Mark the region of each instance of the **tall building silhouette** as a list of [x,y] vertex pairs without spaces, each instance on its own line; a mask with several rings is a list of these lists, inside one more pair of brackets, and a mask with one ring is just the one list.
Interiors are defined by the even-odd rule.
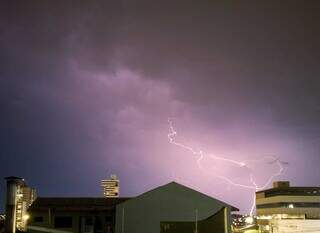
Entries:
[[120,186],[119,184],[120,182],[116,175],[111,175],[110,179],[107,179],[101,180],[101,184],[103,195],[104,197],[108,198],[119,197]]
[[28,186],[24,180],[19,177],[11,176],[9,177],[5,177],[7,184],[6,210],[6,224],[5,228],[6,228],[5,232],[9,232],[14,233],[16,229],[21,231],[25,231],[26,229],[27,222],[29,218],[27,211],[30,206],[36,198],[36,190]]
[[33,188],[28,186],[24,180],[23,181],[19,187],[18,185],[17,196],[17,200],[16,219],[16,225],[17,229],[24,231],[26,227],[26,223],[29,217],[27,213],[27,211],[30,206],[36,198],[37,197],[36,190]]

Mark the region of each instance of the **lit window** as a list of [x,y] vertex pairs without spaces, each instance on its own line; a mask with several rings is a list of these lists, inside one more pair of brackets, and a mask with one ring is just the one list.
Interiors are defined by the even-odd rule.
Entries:
[[72,217],[66,216],[59,216],[55,217],[55,221],[54,224],[55,228],[72,228]]
[[247,218],[246,216],[245,222],[248,224],[252,224],[254,222],[254,218],[252,216],[248,216]]

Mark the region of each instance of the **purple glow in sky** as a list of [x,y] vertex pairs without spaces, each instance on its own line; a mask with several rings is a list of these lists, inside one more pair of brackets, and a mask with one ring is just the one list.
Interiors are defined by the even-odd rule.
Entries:
[[[248,213],[252,202],[252,191],[229,184],[216,176],[223,175],[237,182],[252,184],[247,174],[252,173],[257,184],[261,185],[280,170],[269,156],[289,163],[277,179],[289,180],[295,185],[319,185],[320,175],[317,168],[320,161],[320,109],[319,74],[320,34],[318,25],[320,4],[315,1],[240,1],[129,1],[80,1],[74,2],[16,1],[4,1],[0,11],[1,42],[0,47],[0,160],[2,177],[11,175],[22,176],[32,185],[38,188],[40,196],[100,196],[99,181],[113,173],[117,174],[121,181],[121,196],[132,196],[174,180],[229,203]],[[173,145],[168,138],[169,129],[168,118],[173,119],[175,129],[178,133],[175,140],[205,153],[236,161],[250,161],[250,173],[246,166],[236,166],[204,157],[201,161],[202,170],[197,163],[198,157],[178,146]]]
[[[253,216],[255,208],[255,192],[268,188],[273,181],[284,173],[284,166],[289,164],[288,162],[282,161],[278,158],[272,155],[264,156],[260,156],[260,158],[253,158],[241,161],[216,154],[212,154],[202,151],[202,149],[196,149],[192,146],[176,141],[176,138],[178,134],[174,127],[173,120],[169,118],[168,120],[169,128],[168,138],[170,143],[187,151],[196,157],[196,165],[202,172],[210,177],[218,178],[227,185],[248,190],[248,195],[252,194],[252,202],[249,214]],[[264,174],[263,169],[265,165],[269,165],[267,169],[267,175]],[[231,173],[236,168],[238,169],[237,173]],[[262,184],[258,184],[260,180],[264,180]],[[276,171],[271,167],[277,167]],[[245,176],[239,176],[242,172]],[[254,171],[258,169],[258,173]],[[202,165],[206,163],[206,166]]]

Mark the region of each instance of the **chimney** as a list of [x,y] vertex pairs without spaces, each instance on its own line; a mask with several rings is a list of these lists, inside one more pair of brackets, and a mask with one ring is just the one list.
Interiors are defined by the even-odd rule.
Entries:
[[12,177],[6,177],[5,179],[7,183],[6,202],[6,216],[5,229],[5,233],[15,233],[16,231],[16,214],[17,196],[18,186],[22,184],[23,183],[23,179],[18,177],[10,176]]

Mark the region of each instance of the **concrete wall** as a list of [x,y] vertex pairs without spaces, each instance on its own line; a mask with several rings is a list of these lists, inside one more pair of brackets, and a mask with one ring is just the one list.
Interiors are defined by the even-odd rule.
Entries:
[[190,222],[180,222],[182,221],[174,222],[161,222],[161,226],[160,233],[194,233],[197,228],[197,232],[202,233],[204,233],[225,232],[225,208],[223,208],[217,213],[206,219],[195,222],[194,221]]
[[[102,221],[102,232],[108,232],[106,228],[107,228],[106,217],[114,215],[110,212],[97,212],[99,211],[94,212],[80,211],[53,211],[49,213],[49,211],[31,211],[30,214],[30,219],[28,222],[28,232],[32,233],[47,232],[62,232],[60,233],[67,232],[80,233],[84,231],[84,227],[82,223],[84,217],[93,217],[98,216]],[[55,228],[54,225],[55,217],[60,217],[62,216],[72,217],[72,227],[68,228]],[[43,222],[35,222],[34,219],[36,217],[43,217]],[[79,226],[82,225],[82,227]]]
[[275,220],[271,222],[272,233],[293,233],[295,232],[300,233],[319,233],[320,231],[320,220]]
[[[203,220],[213,215],[226,206],[227,210],[225,214],[227,218],[226,224],[228,229],[221,233],[231,232],[230,225],[230,208],[226,204],[188,188],[175,183],[170,183],[170,184],[163,186],[120,204],[116,207],[116,233],[160,233],[160,222],[173,221],[196,221],[196,209],[198,214],[198,220]],[[214,233],[219,233],[221,232],[211,232]]]
[[[48,230],[50,229],[54,229],[54,218],[57,216],[68,216],[72,217],[72,227],[70,228],[62,228],[56,229],[60,231],[71,232],[79,232],[79,224],[80,226],[79,219],[79,214],[77,213],[72,212],[68,212],[50,213],[49,215],[49,211],[34,211],[30,213],[30,219],[28,222],[28,232],[40,232],[32,229],[37,229],[44,228]],[[34,219],[36,217],[41,217],[43,218],[43,222],[35,222]]]
[[[257,208],[257,215],[262,215],[283,214],[289,214],[293,215],[306,214],[310,217],[315,217],[320,218],[320,208],[312,207],[308,208],[308,207],[301,208],[303,207],[285,208],[274,207],[272,208]],[[265,198],[257,198],[256,201],[256,205],[266,204],[279,203],[290,203],[292,204],[304,202],[302,203],[320,203],[320,196],[296,196],[280,195],[278,196],[271,197]]]
[[278,196],[262,198],[257,198],[256,201],[257,204],[266,204],[270,203],[287,202],[293,202],[291,203],[298,202],[319,202],[320,204],[320,196],[300,196],[280,195]]

